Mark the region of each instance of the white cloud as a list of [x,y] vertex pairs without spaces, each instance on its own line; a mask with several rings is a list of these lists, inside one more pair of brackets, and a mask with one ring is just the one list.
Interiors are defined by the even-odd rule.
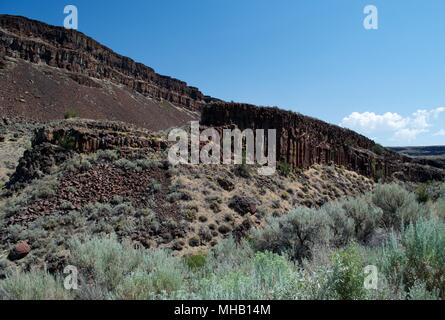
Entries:
[[428,130],[426,129],[418,129],[402,128],[404,129],[397,130],[394,134],[392,138],[392,140],[395,140],[400,141],[398,140],[407,141],[411,141],[415,140],[418,135],[422,133],[428,132]]
[[445,129],[442,129],[440,130],[433,135],[437,136],[445,136]]
[[357,112],[352,113],[343,119],[340,125],[349,128],[360,131],[366,134],[375,133],[392,133],[392,140],[414,141],[419,134],[429,132],[429,128],[431,127],[431,120],[437,119],[441,113],[445,111],[445,107],[441,107],[429,110],[422,109],[415,112],[410,116],[405,117],[397,113],[388,112],[383,114],[377,114],[373,112],[365,112],[361,113]]
[[344,118],[341,124],[342,126],[356,128],[360,128],[373,131],[376,130],[380,131],[383,130],[395,130],[403,128],[407,125],[407,120],[400,115],[395,113],[388,112],[382,115],[375,114],[374,112],[367,112],[361,113],[357,112],[353,112],[350,116]]

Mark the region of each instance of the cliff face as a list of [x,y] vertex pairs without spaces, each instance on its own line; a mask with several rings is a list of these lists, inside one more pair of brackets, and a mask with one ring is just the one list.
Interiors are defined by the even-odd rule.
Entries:
[[117,84],[123,85],[146,96],[158,99],[164,99],[174,104],[194,111],[199,110],[206,100],[211,99],[206,97],[196,88],[188,86],[185,82],[158,74],[152,69],[129,58],[120,55],[79,32],[49,25],[22,17],[0,15],[0,61],[2,56],[18,58],[35,63],[42,63],[78,74],[78,79],[84,81],[86,77],[109,80]]
[[118,120],[155,130],[182,125],[197,118],[202,112],[202,124],[212,126],[236,125],[241,129],[277,129],[277,159],[296,168],[306,168],[314,164],[337,164],[369,177],[379,178],[397,176],[401,178],[418,181],[445,179],[443,167],[438,161],[408,158],[382,148],[369,139],[354,132],[303,115],[272,108],[260,108],[245,104],[225,103],[204,95],[196,88],[188,86],[185,82],[158,74],[150,68],[118,54],[79,32],[49,25],[21,17],[0,15],[0,114],[18,116],[46,121],[61,118],[66,110],[75,110],[82,118]]
[[424,164],[416,160],[396,154],[377,145],[371,140],[350,130],[326,123],[320,120],[287,111],[280,110],[276,108],[262,108],[247,104],[227,103],[212,103],[203,108],[201,121],[203,125],[216,127],[233,124],[242,130],[247,129],[277,129],[277,161],[284,162],[295,168],[307,168],[314,164],[328,164],[332,163],[343,166],[360,174],[377,179],[388,177],[396,177],[400,179],[419,181],[437,180],[445,178],[444,170]]

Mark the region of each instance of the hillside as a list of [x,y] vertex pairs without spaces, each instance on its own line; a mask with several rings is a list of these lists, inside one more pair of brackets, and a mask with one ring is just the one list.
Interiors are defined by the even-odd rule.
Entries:
[[[276,176],[259,176],[256,169],[245,165],[190,165],[172,166],[165,160],[169,145],[164,132],[154,133],[125,123],[76,119],[39,124],[3,123],[1,127],[3,133],[2,150],[26,150],[22,156],[19,151],[9,156],[9,181],[0,195],[0,298],[24,298],[31,287],[31,298],[40,293],[40,298],[88,299],[203,298],[270,298],[270,288],[258,277],[257,268],[263,272],[261,277],[275,274],[274,267],[292,266],[287,272],[300,277],[304,287],[293,285],[285,291],[279,290],[272,297],[312,299],[325,295],[331,299],[360,299],[366,296],[389,299],[408,297],[410,293],[394,280],[383,287],[385,291],[345,291],[332,285],[332,281],[323,277],[324,272],[348,281],[334,266],[344,263],[381,264],[376,258],[388,239],[412,240],[399,235],[400,224],[419,220],[419,232],[427,232],[434,237],[443,237],[443,224],[433,217],[443,218],[444,184],[430,184],[426,192],[427,203],[417,201],[419,195],[408,191],[398,184],[378,185],[372,177],[367,177],[336,163],[316,163],[289,171],[280,167]],[[68,263],[81,268],[84,283],[79,291],[60,290],[56,278]],[[241,293],[228,284],[234,282],[237,286],[246,285],[244,281],[258,281],[259,292],[249,290]],[[233,275],[241,273],[244,277],[231,279],[218,266],[228,268]],[[391,276],[398,265],[391,265],[382,276]],[[28,276],[26,290],[14,290]],[[320,280],[328,290],[310,286]],[[386,253],[389,260],[392,254],[410,254],[399,250]],[[194,289],[190,294],[177,292],[188,286]],[[394,177],[388,176],[386,181],[399,181]],[[433,282],[431,292],[441,284]],[[139,287],[141,278],[148,285]],[[34,286],[45,282],[45,289]],[[360,252],[373,252],[363,257]],[[423,261],[421,256],[409,257]],[[422,217],[432,217],[431,223]],[[40,272],[44,267],[50,274]],[[429,278],[421,273],[419,279]],[[136,277],[132,268],[139,270]]]
[[63,118],[67,111],[74,112],[83,118],[117,120],[131,123],[154,130],[164,129],[185,123],[192,119],[196,119],[202,105],[211,98],[205,96],[196,88],[188,86],[185,82],[158,74],[152,69],[129,58],[121,56],[92,39],[79,32],[49,25],[22,17],[0,15],[0,112],[2,116],[19,117],[43,121]]
[[[315,165],[300,172],[283,172],[270,177],[260,176],[255,169],[240,165],[220,166],[205,165],[172,167],[165,159],[169,144],[164,133],[154,133],[121,123],[80,120],[67,120],[36,127],[35,133],[28,136],[32,141],[32,148],[28,149],[20,160],[16,158],[16,171],[12,172],[0,203],[5,211],[4,227],[0,232],[1,248],[6,249],[18,240],[11,230],[19,228],[26,232],[26,237],[33,245],[35,257],[46,257],[49,253],[44,243],[56,236],[83,236],[114,231],[124,238],[129,238],[147,247],[163,247],[172,248],[184,254],[207,249],[232,234],[241,237],[252,227],[264,224],[267,217],[279,215],[295,206],[318,207],[328,202],[345,196],[363,193],[372,189],[373,180],[335,165],[329,166]],[[72,226],[67,230],[63,223],[67,215],[88,220],[87,224],[79,228]],[[14,143],[13,134],[27,130],[20,124],[10,124],[7,131],[11,133],[2,144]],[[50,220],[55,222],[54,227],[46,231],[47,240],[34,238],[33,234]],[[109,214],[109,218],[101,220]]]
[[[227,299],[359,299],[372,298],[403,299],[418,296],[445,297],[443,260],[445,244],[445,162],[436,157],[440,149],[387,149],[358,133],[302,114],[273,107],[263,107],[242,103],[230,103],[209,97],[182,81],[157,74],[154,70],[116,53],[83,34],[20,17],[0,15],[0,299],[18,298],[117,299]],[[270,176],[259,175],[257,164],[171,164],[167,155],[173,143],[167,138],[171,128],[181,128],[188,132],[190,120],[200,120],[200,133],[211,127],[220,132],[225,129],[277,129],[277,172]],[[382,289],[370,292],[363,289],[363,268],[370,264],[379,266],[383,281]],[[66,265],[78,266],[82,279],[80,291],[63,290],[59,281]],[[409,252],[409,248],[422,248],[421,252]],[[431,269],[432,276],[417,268]]]
[[441,158],[445,158],[445,146],[422,146],[418,147],[414,146],[411,146],[407,147],[393,147],[389,148],[389,149],[399,153],[402,154],[413,157],[418,157]]

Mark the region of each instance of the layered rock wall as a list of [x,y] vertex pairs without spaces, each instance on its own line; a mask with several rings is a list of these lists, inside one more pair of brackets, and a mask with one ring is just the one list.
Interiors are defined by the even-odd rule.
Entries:
[[276,108],[260,108],[252,105],[232,103],[212,103],[203,108],[201,119],[201,125],[218,127],[228,125],[235,125],[242,130],[247,129],[277,129],[277,161],[284,162],[295,168],[307,168],[314,164],[337,164],[366,176],[378,179],[392,176],[398,172],[401,178],[419,181],[445,178],[443,170],[418,163],[413,159],[396,154],[377,145],[371,140],[350,130],[326,123],[320,120]]
[[168,147],[168,142],[156,136],[149,134],[148,131],[140,130],[126,124],[117,122],[79,121],[65,121],[58,124],[44,126],[35,130],[32,142],[32,148],[26,150],[9,182],[7,184],[8,189],[18,189],[28,182],[45,174],[49,174],[54,165],[58,165],[68,160],[76,153],[92,153],[102,150],[119,150],[120,154],[131,153],[132,151],[151,152],[155,152],[164,150]]
[[35,63],[42,63],[93,78],[110,80],[115,83],[124,85],[144,95],[157,99],[164,99],[176,105],[195,111],[199,110],[205,101],[212,100],[205,96],[196,88],[188,86],[185,82],[157,74],[153,69],[118,54],[81,33],[74,30],[70,30],[60,27],[56,27],[22,17],[0,15],[0,57],[5,55],[14,58],[18,58]]
[[82,125],[79,124],[70,126],[62,125],[54,127],[47,126],[37,129],[32,142],[33,147],[47,143],[59,146],[71,151],[82,153],[93,153],[99,150],[123,149],[124,148],[143,149],[159,151],[167,148],[167,141],[155,137],[143,131],[138,130],[120,123],[115,124],[111,123],[107,126],[100,122],[90,122]]

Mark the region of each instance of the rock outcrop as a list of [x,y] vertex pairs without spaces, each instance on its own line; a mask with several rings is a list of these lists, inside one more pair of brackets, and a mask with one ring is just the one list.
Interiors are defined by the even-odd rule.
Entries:
[[400,155],[383,148],[371,140],[350,130],[326,123],[322,121],[296,113],[273,108],[258,107],[246,104],[230,103],[218,103],[207,104],[203,109],[201,119],[201,125],[217,127],[231,125],[236,125],[240,130],[251,129],[277,129],[277,161],[286,163],[295,168],[307,168],[314,164],[337,164],[366,176],[377,179],[397,176],[397,178],[418,181],[440,180],[445,178],[444,168],[435,167],[428,163]]
[[71,158],[72,152],[62,147],[47,143],[34,146],[32,149],[25,151],[23,156],[19,161],[17,168],[6,185],[10,189],[16,189],[21,187],[28,182],[34,179],[43,177],[45,174],[49,174],[53,166],[61,164]]
[[51,126],[46,126],[42,127],[36,131],[32,144],[33,146],[42,145],[47,143],[65,148],[67,150],[74,151],[80,153],[93,153],[99,150],[105,150],[125,148],[153,149],[158,151],[167,147],[167,142],[161,139],[157,139],[149,134],[149,132],[137,129],[122,123],[86,121],[85,122],[69,123],[69,125]]
[[8,257],[9,260],[11,261],[15,261],[20,260],[27,256],[30,252],[31,251],[31,247],[29,245],[26,241],[24,241],[17,243],[10,251]]
[[55,165],[59,165],[71,158],[76,153],[93,153],[99,150],[119,150],[124,153],[128,150],[160,151],[167,149],[167,141],[159,138],[142,129],[137,129],[133,126],[118,122],[104,122],[80,120],[74,121],[63,121],[41,127],[35,130],[34,137],[32,141],[32,148],[26,151],[20,160],[15,172],[11,177],[6,186],[10,189],[16,189],[21,187],[28,182],[49,173]]
[[74,79],[84,84],[95,84],[88,78],[104,79],[127,87],[142,94],[153,98],[166,100],[176,105],[195,111],[200,109],[203,104],[212,98],[203,95],[197,88],[189,86],[184,82],[170,77],[157,74],[153,69],[118,54],[89,37],[77,31],[49,25],[22,17],[6,15],[0,15],[0,57],[4,56],[18,58],[38,64],[42,63],[74,73]]

